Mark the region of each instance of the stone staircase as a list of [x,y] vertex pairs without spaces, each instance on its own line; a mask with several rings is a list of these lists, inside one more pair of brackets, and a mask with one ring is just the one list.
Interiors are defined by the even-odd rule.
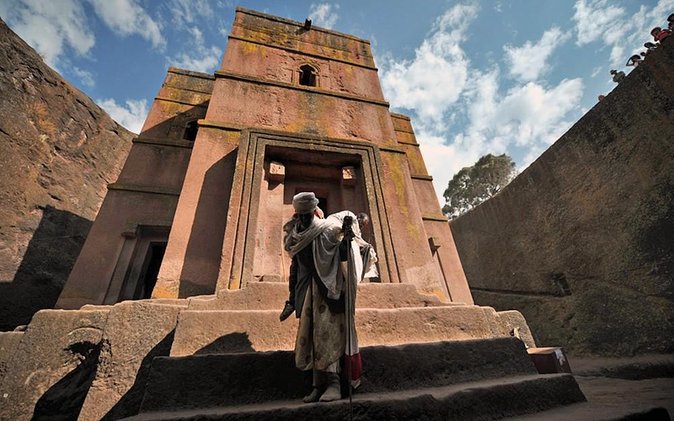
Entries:
[[[392,346],[371,346],[362,349],[364,368],[363,383],[353,397],[353,417],[358,420],[393,419],[493,419],[536,412],[586,400],[572,375],[538,375],[521,341],[515,338],[494,338],[480,340],[450,341]],[[349,419],[349,399],[328,403],[303,404],[300,398],[310,390],[310,383],[305,374],[294,368],[292,351],[277,351],[182,356],[154,358],[139,415],[129,418],[136,420],[189,419],[244,420],[263,419],[313,419],[342,420]]]
[[[1,411],[8,419],[27,420],[34,414],[45,417],[64,413],[64,396],[68,396],[67,413],[81,420],[133,418],[144,419],[256,419],[311,418],[346,419],[347,401],[306,405],[299,399],[311,389],[303,374],[294,368],[292,353],[298,320],[292,317],[281,324],[277,318],[287,296],[287,284],[260,282],[235,291],[221,291],[215,296],[192,297],[187,299],[127,301],[110,306],[88,305],[79,310],[46,310],[37,312],[26,331],[0,337],[0,369],[5,371],[0,386],[0,395],[14,404]],[[498,312],[489,307],[440,302],[437,298],[418,293],[414,286],[403,284],[362,284],[358,289],[356,320],[364,362],[363,384],[354,397],[356,419],[465,417],[491,419],[535,412],[584,399],[572,375],[538,376],[524,346],[536,346],[523,317],[516,311]],[[521,339],[510,337],[517,330]]]
[[[436,297],[419,294],[413,285],[406,284],[361,284],[358,289],[356,319],[360,347],[383,344],[394,345],[409,343],[422,343],[446,340],[465,340],[509,336],[517,326],[522,338],[528,346],[536,346],[523,317],[516,311],[496,312],[493,308],[440,302]],[[257,283],[240,290],[222,292],[216,297],[207,297],[190,300],[188,307],[180,312],[170,356],[180,356],[196,354],[286,350],[293,350],[298,320],[293,316],[283,323],[279,323],[278,316],[288,293],[286,284]]]

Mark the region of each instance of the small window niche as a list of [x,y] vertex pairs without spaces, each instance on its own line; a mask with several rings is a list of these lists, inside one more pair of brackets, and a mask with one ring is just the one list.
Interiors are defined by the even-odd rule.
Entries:
[[313,67],[309,65],[304,65],[300,67],[300,76],[299,81],[300,85],[307,86],[313,86],[313,87],[317,86],[317,70]]
[[184,130],[183,139],[189,141],[194,142],[196,138],[198,130],[198,124],[196,120],[194,120],[187,123]]

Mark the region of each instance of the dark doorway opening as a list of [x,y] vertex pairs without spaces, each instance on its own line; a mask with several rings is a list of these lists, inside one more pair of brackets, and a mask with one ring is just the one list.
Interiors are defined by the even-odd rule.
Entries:
[[123,282],[120,282],[121,286],[118,290],[111,288],[110,297],[106,297],[106,302],[119,302],[124,300],[151,299],[152,292],[156,284],[162,261],[167,247],[169,227],[153,226],[139,226],[135,234],[128,237],[121,253],[118,263],[118,268],[113,275],[113,283],[116,282],[117,273],[124,274]]
[[148,247],[147,254],[143,265],[144,269],[138,283],[136,292],[134,295],[134,299],[149,299],[156,284],[159,271],[166,250],[167,242],[151,242]]

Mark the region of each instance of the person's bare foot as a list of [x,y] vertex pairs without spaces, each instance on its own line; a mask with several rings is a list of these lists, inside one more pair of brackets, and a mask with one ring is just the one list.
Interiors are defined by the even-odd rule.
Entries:
[[319,402],[329,402],[341,399],[341,393],[340,386],[339,375],[335,373],[330,373],[328,379],[328,385],[324,393],[320,397]]
[[312,392],[308,395],[303,398],[303,402],[306,403],[310,403],[317,402],[321,396],[320,392],[318,388],[313,388]]

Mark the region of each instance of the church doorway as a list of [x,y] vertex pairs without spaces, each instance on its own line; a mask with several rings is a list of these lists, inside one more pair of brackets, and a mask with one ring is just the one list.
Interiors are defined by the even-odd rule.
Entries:
[[254,279],[265,281],[280,282],[286,280],[290,262],[288,255],[283,252],[282,228],[284,224],[293,214],[292,197],[298,193],[306,191],[314,192],[319,201],[318,205],[326,216],[344,210],[369,213],[362,171],[361,155],[278,147],[267,147],[264,160],[265,174],[261,186],[257,212],[256,255],[253,271]]
[[[142,226],[137,229],[136,237],[133,239],[135,243],[134,250],[127,263],[126,276],[117,301],[145,299],[151,298],[152,291],[156,284],[159,271],[166,249],[169,231],[168,227],[156,227]],[[118,264],[125,264],[121,260]]]

